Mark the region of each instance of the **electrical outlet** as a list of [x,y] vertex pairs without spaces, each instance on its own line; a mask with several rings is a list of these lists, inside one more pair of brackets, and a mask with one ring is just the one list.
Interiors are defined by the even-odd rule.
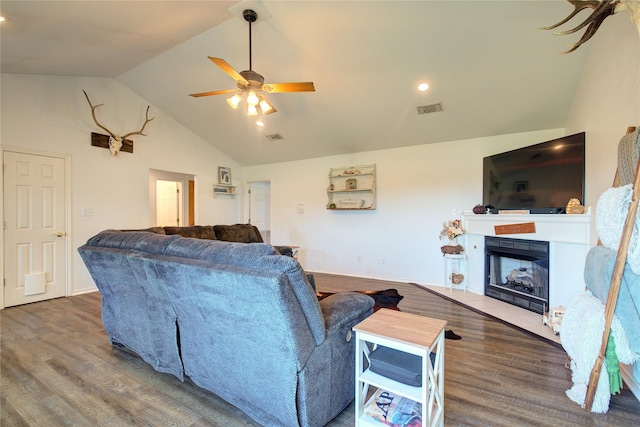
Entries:
[[82,210],[81,215],[84,217],[88,217],[93,216],[93,209],[91,208],[82,208]]

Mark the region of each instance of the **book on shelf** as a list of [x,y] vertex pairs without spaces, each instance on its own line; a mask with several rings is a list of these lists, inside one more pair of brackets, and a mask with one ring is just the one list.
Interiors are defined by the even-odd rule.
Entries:
[[378,389],[364,407],[362,418],[371,424],[377,424],[393,427],[418,427],[422,425],[422,405],[418,402],[412,400],[382,389]]

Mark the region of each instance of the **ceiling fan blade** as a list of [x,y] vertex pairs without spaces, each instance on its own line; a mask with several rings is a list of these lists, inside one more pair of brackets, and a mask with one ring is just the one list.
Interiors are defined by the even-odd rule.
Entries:
[[294,83],[281,83],[267,84],[263,84],[262,89],[266,92],[272,93],[283,92],[314,92],[315,90],[313,82],[296,82]]
[[196,97],[200,97],[216,95],[233,93],[237,93],[239,91],[236,89],[231,89],[227,90],[223,90],[206,92],[189,94],[189,96]]
[[207,57],[225,72],[235,80],[243,83],[247,85],[250,83],[223,59],[214,57]]

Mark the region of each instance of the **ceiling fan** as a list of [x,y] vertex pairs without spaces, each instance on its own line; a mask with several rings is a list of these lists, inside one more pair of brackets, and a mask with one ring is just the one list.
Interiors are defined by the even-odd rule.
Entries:
[[263,92],[269,93],[298,92],[311,92],[315,91],[314,84],[310,82],[274,83],[265,84],[263,76],[252,70],[251,43],[251,24],[257,20],[258,16],[254,10],[250,9],[243,10],[243,17],[249,24],[249,70],[238,72],[223,59],[214,57],[207,57],[236,81],[238,89],[231,89],[189,94],[193,97],[201,97],[224,94],[235,94],[226,100],[232,108],[236,109],[242,100],[242,96],[246,94],[247,110],[247,115],[257,115],[260,111],[264,114],[271,114],[277,111],[273,105],[264,97]]

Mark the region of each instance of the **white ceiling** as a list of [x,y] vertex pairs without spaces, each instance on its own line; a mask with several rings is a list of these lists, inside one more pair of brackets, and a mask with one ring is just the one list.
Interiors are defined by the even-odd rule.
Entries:
[[[573,9],[566,1],[265,1],[261,2],[193,1],[1,1],[0,12],[9,19],[1,25],[1,72],[113,77],[175,119],[244,166],[356,152],[564,127],[589,45],[565,56],[560,53],[580,36],[556,36],[536,28],[560,21]],[[248,6],[271,16],[253,25],[253,70],[263,75],[267,83],[314,81],[315,93],[280,93],[267,95],[279,112],[266,117],[266,127],[258,128],[245,114],[229,109],[223,96],[194,99],[188,93],[235,88],[235,82],[206,57],[222,57],[238,71],[249,68],[248,26],[238,13]],[[419,116],[416,106],[442,102],[443,111]],[[432,89],[422,94],[415,89],[418,82],[429,81]],[[271,142],[265,135],[280,133],[285,139]],[[604,22],[603,27],[629,21]],[[100,94],[91,94],[93,100],[100,100]]]

